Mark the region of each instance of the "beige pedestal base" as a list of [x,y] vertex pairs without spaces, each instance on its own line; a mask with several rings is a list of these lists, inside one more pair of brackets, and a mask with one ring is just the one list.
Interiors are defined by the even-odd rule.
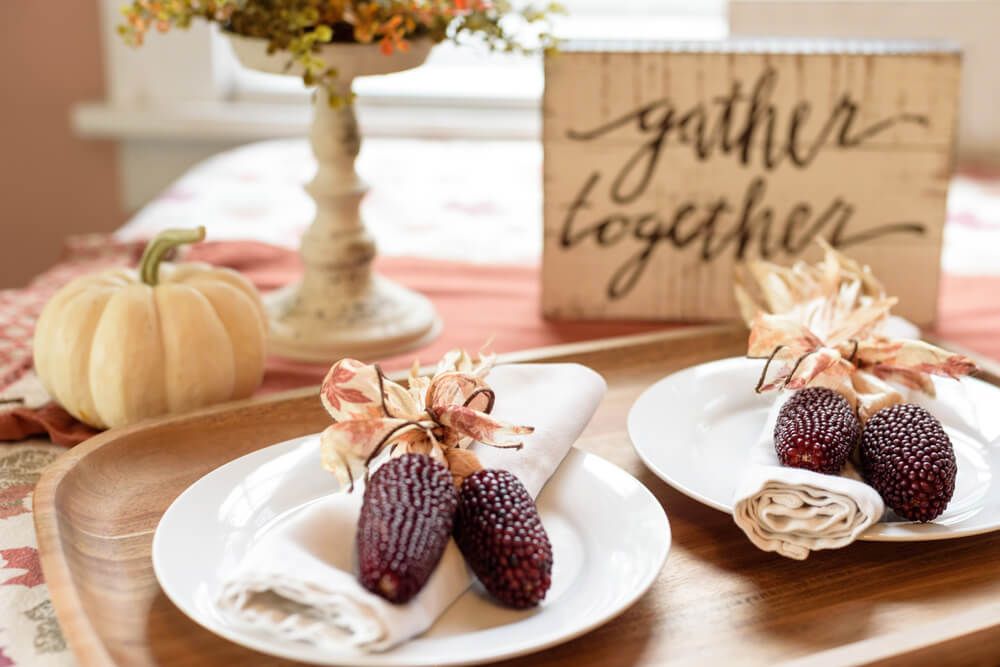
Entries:
[[366,361],[374,361],[408,351],[429,343],[440,333],[441,322],[427,298],[377,274],[372,276],[370,287],[360,295],[352,292],[350,298],[302,299],[300,282],[268,295],[266,302],[270,317],[270,352],[280,356],[303,361],[322,362],[348,357]]
[[[352,105],[329,105],[327,90],[320,88],[314,96],[314,114],[310,134],[311,146],[317,161],[317,174],[305,188],[316,204],[316,218],[302,238],[303,280],[271,295],[267,301],[270,319],[270,352],[290,359],[329,363],[347,356],[370,362],[430,343],[440,333],[441,323],[428,299],[373,273],[371,264],[376,254],[374,241],[366,231],[359,209],[367,188],[354,169],[361,141]],[[420,40],[407,51],[384,56],[376,44],[328,44],[315,54],[337,71],[338,98],[349,99],[353,78],[397,72],[419,66],[427,57],[431,44]],[[235,53],[245,66],[271,73],[288,73],[288,55],[268,54],[265,40],[229,35]]]

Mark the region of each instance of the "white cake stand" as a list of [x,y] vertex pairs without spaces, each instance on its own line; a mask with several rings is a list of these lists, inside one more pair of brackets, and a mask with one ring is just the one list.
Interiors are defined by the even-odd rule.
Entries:
[[[437,336],[442,325],[429,299],[371,271],[376,252],[375,243],[361,219],[360,204],[368,188],[355,172],[355,161],[361,145],[353,106],[330,107],[326,90],[318,87],[314,96],[314,112],[309,141],[319,165],[315,177],[305,188],[316,204],[316,217],[300,242],[304,271],[303,279],[272,294],[265,300],[269,312],[271,353],[303,361],[328,362],[347,356],[365,360],[374,360],[422,346]],[[349,97],[354,77],[392,73],[417,67],[425,61],[432,45],[427,40],[417,40],[408,51],[383,56],[376,44],[331,44],[323,46],[317,55],[338,71],[337,83],[341,97]],[[239,61],[248,68],[275,74],[302,74],[294,67],[288,69],[288,53],[267,54],[266,40],[227,34]]]

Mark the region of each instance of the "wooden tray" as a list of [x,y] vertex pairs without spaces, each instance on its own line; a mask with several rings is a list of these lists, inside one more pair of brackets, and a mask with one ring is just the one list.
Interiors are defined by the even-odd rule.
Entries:
[[[513,665],[559,665],[768,664],[792,659],[804,664],[997,664],[1000,659],[1000,533],[948,541],[904,544],[857,543],[839,551],[817,553],[800,563],[754,549],[730,518],[672,490],[643,467],[630,445],[625,426],[627,410],[642,390],[664,374],[700,362],[744,352],[745,331],[728,327],[704,327],[554,348],[508,357],[521,360],[576,361],[593,367],[608,379],[609,394],[577,446],[611,460],[646,484],[666,507],[675,536],[669,560],[651,591],[617,620],[568,644],[509,663]],[[63,633],[83,666],[208,665],[275,665],[288,663],[249,651],[218,638],[186,618],[162,594],[151,570],[150,545],[159,517],[179,493],[209,470],[249,452],[292,437],[319,431],[330,421],[312,389],[229,405],[105,433],[65,453],[43,476],[35,493],[35,516],[43,567]],[[995,371],[982,374],[991,382],[1000,383]]]

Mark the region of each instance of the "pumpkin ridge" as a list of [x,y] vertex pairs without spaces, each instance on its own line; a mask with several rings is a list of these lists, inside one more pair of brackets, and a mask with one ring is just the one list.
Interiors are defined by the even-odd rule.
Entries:
[[206,278],[206,274],[210,275],[213,282],[221,282],[226,284],[250,298],[261,318],[262,331],[266,336],[268,317],[256,287],[242,274],[232,268],[212,265],[202,262],[189,262],[182,265],[175,265],[176,272],[171,275],[170,280],[177,283],[187,284],[202,281]]
[[56,391],[49,381],[48,363],[52,345],[51,340],[61,327],[50,326],[49,321],[57,321],[61,318],[62,310],[72,297],[86,288],[86,282],[83,276],[69,282],[47,302],[38,317],[32,339],[33,364],[37,374],[44,387],[53,399],[59,402]]
[[[81,366],[87,369],[88,381],[83,383],[85,396],[85,404],[91,408],[94,414],[88,414],[81,408],[76,408],[80,414],[79,419],[98,428],[108,428],[108,424],[100,417],[97,408],[97,400],[89,381],[90,373],[90,362],[97,330],[110,302],[122,287],[117,285],[109,284],[102,284],[97,287],[101,292],[102,302],[100,309],[100,314],[95,320],[88,333],[89,339],[83,347],[87,356]],[[98,420],[102,423],[97,424],[93,423]]]
[[[218,381],[216,375],[209,375],[215,382],[213,386],[192,381],[190,360],[182,364],[181,359],[193,355],[201,362],[209,363],[214,357],[206,357],[207,337],[221,330],[223,343],[231,350],[232,345],[228,330],[209,298],[191,284],[168,282],[159,285],[155,292],[156,309],[161,310],[169,303],[169,307],[187,316],[205,317],[206,321],[200,321],[198,335],[204,344],[184,350],[174,350],[172,344],[177,345],[184,336],[191,336],[190,330],[175,326],[174,318],[162,321],[160,332],[163,343],[167,408],[170,413],[193,409],[201,405],[230,400],[235,384],[235,370],[232,357],[228,359],[229,374],[227,383]],[[187,368],[187,375],[176,373],[178,367]],[[201,393],[192,397],[191,392],[196,387]],[[209,324],[209,317],[214,318],[215,326]],[[194,299],[185,303],[192,295]],[[178,335],[183,331],[187,331],[185,335]]]
[[[208,295],[207,290],[221,290],[226,294],[226,298],[238,300],[242,308],[252,307],[256,314],[256,304],[239,288],[228,282],[208,280],[209,276],[204,276],[199,279],[184,282],[198,291],[202,296],[206,298],[221,322],[228,338],[233,360],[233,387],[231,398],[242,398],[250,395],[259,386],[263,370],[263,358],[266,350],[261,350],[259,364],[259,371],[253,380],[252,387],[249,392],[243,392],[240,381],[241,371],[250,360],[241,358],[241,351],[248,342],[234,338],[234,332],[229,325],[229,318],[219,311],[214,298]],[[256,324],[260,324],[259,319],[255,316]],[[262,333],[258,325],[258,334]]]
[[32,339],[33,365],[37,374],[46,390],[57,402],[61,402],[56,396],[47,379],[48,360],[53,338],[62,328],[49,326],[49,321],[61,321],[63,310],[68,307],[75,297],[79,297],[85,292],[112,288],[96,280],[94,275],[84,275],[71,280],[48,300],[36,321]]
[[[234,381],[233,398],[241,398],[249,396],[259,387],[263,376],[267,350],[266,343],[268,329],[267,316],[258,292],[246,277],[231,268],[191,262],[176,266],[169,278],[172,282],[192,286],[200,290],[211,302],[229,334],[234,356],[233,361]],[[254,335],[245,330],[247,322],[242,310],[248,308],[253,314],[253,320],[256,327]],[[233,302],[241,303],[242,308],[232,308]]]
[[[78,332],[71,344],[75,344],[77,354],[84,349],[87,357],[79,368],[89,369],[90,346],[101,314],[118,288],[97,279],[92,275],[78,277],[69,283],[47,303],[36,323],[33,341],[33,360],[36,374],[53,401],[62,405],[77,418],[93,426],[107,427],[97,422],[93,393],[88,384],[84,384],[82,393],[79,388],[80,383],[73,375],[75,367],[73,356],[66,351],[66,339],[59,337],[68,332]],[[95,321],[89,332],[80,333],[76,320],[89,314]],[[81,308],[81,299],[101,300],[89,309]],[[89,335],[90,341],[80,340]],[[80,404],[88,408],[81,409]]]
[[59,402],[82,421],[101,429],[109,428],[110,424],[101,411],[98,405],[97,395],[91,382],[92,374],[91,367],[97,335],[102,322],[109,310],[108,306],[120,293],[123,288],[110,285],[99,287],[103,292],[107,293],[101,306],[99,316],[94,320],[93,325],[87,333],[89,340],[81,348],[86,356],[81,367],[86,369],[86,381],[78,383],[83,387],[87,406],[93,410],[93,414],[90,414],[80,406],[81,401],[71,408],[60,398]]
[[157,354],[158,358],[164,360],[164,366],[161,374],[160,381],[164,389],[163,393],[164,409],[169,412],[169,396],[166,387],[166,376],[167,370],[165,366],[166,354],[166,346],[163,333],[162,317],[159,302],[156,296],[156,291],[154,287],[150,293],[151,307],[153,314],[151,325],[156,333],[157,341]]
[[[121,395],[130,393],[126,381],[134,371],[127,359],[128,346],[134,344],[133,323],[137,317],[146,316],[150,324],[158,322],[158,314],[152,301],[153,288],[137,282],[117,289],[105,306],[104,310],[95,327],[89,350],[90,359],[88,364],[87,385],[93,398],[94,406],[103,428],[115,427],[135,420],[136,416],[131,408],[132,402],[122,399]],[[107,349],[99,355],[97,351],[98,344]],[[143,413],[139,418],[151,416]],[[110,336],[112,341],[104,340]]]

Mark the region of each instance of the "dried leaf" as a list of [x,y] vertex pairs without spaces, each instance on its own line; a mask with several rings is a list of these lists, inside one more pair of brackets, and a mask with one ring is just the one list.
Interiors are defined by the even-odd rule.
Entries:
[[789,269],[766,262],[752,262],[737,277],[735,292],[742,316],[750,327],[747,356],[767,360],[756,390],[765,391],[778,388],[799,389],[809,386],[824,386],[837,390],[857,409],[863,420],[880,408],[902,400],[902,395],[887,382],[892,382],[933,395],[935,389],[929,375],[959,377],[976,369],[969,359],[921,341],[887,338],[880,334],[897,300],[886,295],[883,287],[868,269],[821,242],[825,252],[823,260],[815,265],[798,262]]
[[859,345],[857,356],[859,365],[909,371],[956,378],[970,373],[976,369],[975,364],[963,355],[949,352],[924,341],[900,339],[875,338],[865,341]]
[[466,400],[479,389],[485,387],[485,383],[479,378],[466,372],[452,371],[448,371],[437,374],[430,383],[426,392],[425,407],[430,408],[455,404],[464,405]]
[[806,327],[792,318],[776,315],[760,313],[752,323],[748,343],[748,356],[755,357],[769,357],[776,347],[780,346],[795,358],[800,355],[822,346],[822,341],[818,338]]
[[824,375],[837,377],[842,376],[849,376],[853,371],[852,366],[843,359],[838,351],[830,348],[823,347],[803,356],[800,363],[790,371],[784,386],[788,389],[800,389],[811,384],[819,377]]
[[353,359],[344,359],[335,363],[328,372],[321,386],[320,395],[323,405],[334,420],[367,419],[382,416],[417,419],[421,416],[422,409],[411,393],[396,383],[384,378],[377,366],[366,364]]
[[495,360],[495,356],[483,353],[475,359],[462,350],[452,350],[441,359],[433,378],[419,376],[419,365],[415,362],[406,388],[384,377],[378,367],[350,359],[341,360],[332,366],[321,387],[321,401],[336,422],[325,430],[321,437],[322,462],[343,484],[353,487],[353,481],[367,472],[369,466],[384,453],[394,456],[410,453],[426,454],[448,466],[452,450],[467,448],[475,441],[498,447],[521,447],[520,437],[532,432],[532,428],[507,424],[489,416],[496,396],[485,379]]
[[341,483],[351,486],[359,471],[363,472],[368,463],[386,446],[391,442],[391,437],[395,435],[397,439],[408,430],[423,428],[418,423],[403,419],[389,418],[373,418],[371,419],[350,419],[334,423],[325,429],[321,435],[321,459],[323,467],[336,475]]
[[488,415],[470,408],[459,405],[450,405],[436,409],[436,421],[443,426],[452,430],[471,440],[494,446],[507,447],[520,447],[522,443],[520,436],[529,434],[533,432],[533,427],[511,425],[495,419]]
[[327,373],[321,386],[320,397],[324,406],[333,419],[338,421],[355,418],[371,418],[382,414],[382,402],[376,368],[352,359],[344,359],[334,364]]

